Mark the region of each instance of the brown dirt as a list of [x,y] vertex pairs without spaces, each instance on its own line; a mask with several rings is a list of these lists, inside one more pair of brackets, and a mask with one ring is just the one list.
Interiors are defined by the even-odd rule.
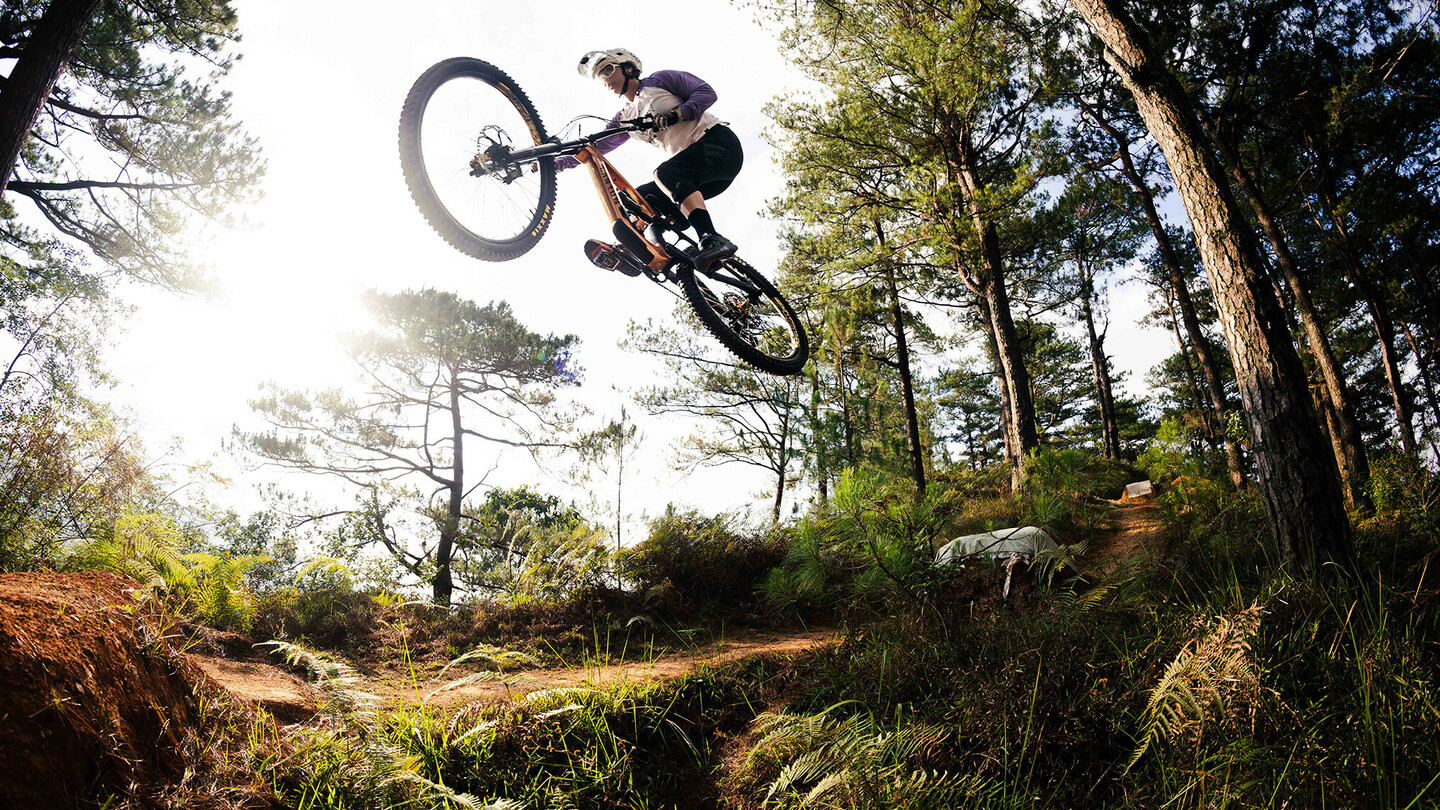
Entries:
[[479,701],[513,699],[535,691],[573,687],[593,687],[643,683],[682,676],[703,665],[712,665],[762,654],[790,655],[839,640],[839,632],[832,628],[814,628],[804,631],[789,633],[758,630],[750,630],[682,652],[660,655],[648,660],[552,669],[529,669],[504,673],[504,680],[479,681],[451,689],[441,689],[466,673],[451,670],[442,677],[436,672],[414,676],[398,669],[369,681],[364,687],[388,703],[424,704],[439,707],[455,707]]
[[1107,576],[1113,575],[1123,567],[1137,562],[1164,549],[1165,539],[1158,507],[1152,502],[1133,502],[1111,501],[1114,506],[1110,514],[1113,524],[1112,528],[1100,537],[1084,561],[1085,570]]
[[[514,699],[534,691],[570,687],[592,687],[642,683],[682,676],[700,666],[732,661],[758,654],[789,655],[838,640],[839,632],[832,628],[816,628],[798,632],[752,630],[696,647],[686,652],[658,655],[651,660],[544,669],[534,668],[511,670],[493,680],[478,681],[453,688],[443,688],[472,671],[456,668],[440,674],[441,663],[418,663],[412,668],[393,662],[362,674],[356,688],[375,695],[389,706],[420,705],[449,709],[480,702]],[[206,672],[234,696],[249,705],[264,708],[283,721],[298,722],[311,717],[320,701],[316,689],[267,663],[229,660],[210,656],[191,656]]]
[[294,676],[267,663],[235,660],[212,656],[190,655],[190,659],[212,679],[232,695],[251,708],[263,708],[280,721],[286,723],[304,722],[316,713],[320,700],[318,690]]
[[[201,670],[177,650],[167,617],[152,603],[137,601],[138,583],[118,575],[96,572],[80,574],[0,574],[0,808],[94,808],[114,796],[145,806],[162,806],[179,793],[178,785],[201,771],[210,773],[198,720],[200,703],[215,690]],[[211,806],[210,802],[181,798],[183,806]],[[254,803],[237,798],[229,807],[266,802],[256,796]]]

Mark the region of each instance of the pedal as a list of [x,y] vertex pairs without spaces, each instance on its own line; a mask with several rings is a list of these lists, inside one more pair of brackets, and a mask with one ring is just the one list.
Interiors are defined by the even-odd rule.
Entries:
[[618,271],[628,276],[638,276],[644,272],[644,268],[638,266],[619,246],[591,239],[585,243],[584,250],[587,258],[596,266],[602,269],[613,271]]
[[586,242],[584,248],[587,258],[597,267],[607,270],[615,270],[622,260],[619,249],[615,246],[592,239]]

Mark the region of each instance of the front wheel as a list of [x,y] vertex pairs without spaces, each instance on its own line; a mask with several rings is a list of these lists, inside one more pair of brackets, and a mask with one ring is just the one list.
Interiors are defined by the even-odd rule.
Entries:
[[723,345],[740,359],[760,370],[777,375],[793,375],[801,371],[808,357],[808,337],[799,319],[789,304],[773,285],[757,271],[736,256],[715,263],[703,273],[688,269],[680,273],[681,286],[689,304],[702,323]]
[[399,128],[401,167],[411,194],[422,215],[447,242],[465,254],[487,261],[504,261],[518,257],[535,246],[553,219],[555,196],[554,158],[546,157],[522,165],[506,158],[513,151],[541,144],[547,138],[539,116],[529,98],[505,72],[481,60],[461,57],[444,60],[424,72],[411,88],[403,106]]

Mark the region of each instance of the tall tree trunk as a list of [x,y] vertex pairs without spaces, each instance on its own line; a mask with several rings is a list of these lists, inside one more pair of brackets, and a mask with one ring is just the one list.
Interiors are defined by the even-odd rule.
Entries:
[[[926,488],[926,479],[922,444],[918,424],[918,416],[914,393],[912,373],[902,309],[893,268],[887,262],[885,269],[889,306],[896,339],[897,363],[900,376],[910,470],[917,502],[923,499]],[[884,234],[880,231],[879,236],[882,247],[884,243]]]
[[810,406],[811,433],[814,438],[812,447],[815,457],[818,505],[823,512],[828,502],[828,450],[827,437],[822,435],[821,402],[819,379],[819,370],[817,364],[811,363],[808,367],[808,375],[811,387]]
[[1179,350],[1196,413],[1207,436],[1215,435],[1215,427],[1211,424],[1212,414],[1205,402],[1189,353],[1189,349],[1182,333],[1176,310],[1175,296],[1169,288],[1165,288],[1165,292],[1168,312],[1171,318],[1173,331]]
[[1415,355],[1423,384],[1423,392],[1428,403],[1435,420],[1434,424],[1440,425],[1440,402],[1437,398],[1436,388],[1430,372],[1430,364],[1433,358],[1428,357],[1422,353],[1408,322],[1402,319],[1397,319]]
[[794,389],[790,387],[794,384],[788,381],[782,384],[787,386],[786,398],[787,408],[780,416],[780,435],[776,463],[777,480],[775,496],[772,508],[772,522],[778,524],[780,520],[781,511],[786,485],[786,475],[788,468],[788,454],[791,426],[790,406],[794,401]]
[[39,112],[89,27],[100,5],[100,0],[52,0],[24,44],[0,92],[0,195],[13,175],[22,147]]
[[449,403],[452,425],[453,455],[451,480],[447,483],[448,493],[447,511],[441,527],[439,544],[436,551],[436,571],[432,580],[433,599],[436,604],[450,604],[453,589],[451,563],[458,539],[464,492],[464,463],[463,440],[464,434],[460,405],[460,382],[458,370],[452,369],[448,385]]
[[1394,325],[1389,313],[1388,303],[1373,283],[1363,266],[1329,188],[1330,177],[1322,171],[1322,190],[1319,196],[1325,215],[1334,231],[1337,251],[1351,281],[1364,298],[1371,315],[1381,352],[1382,364],[1390,391],[1403,451],[1412,456],[1418,452],[1413,430],[1413,412],[1405,388],[1396,346]]
[[1310,401],[1304,369],[1292,343],[1280,305],[1268,283],[1251,230],[1229,188],[1224,169],[1210,147],[1195,110],[1184,89],[1126,13],[1120,0],[1072,0],[1073,5],[1105,45],[1105,57],[1134,97],[1142,118],[1160,145],[1190,219],[1232,353],[1236,376],[1256,459],[1257,477],[1271,527],[1287,561],[1312,577],[1324,576],[1327,563],[1348,572],[1354,569],[1353,539],[1339,479]]
[[1009,428],[1014,435],[1011,474],[1013,488],[1017,491],[1023,486],[1025,457],[1039,445],[1030,380],[1008,299],[1004,261],[996,229],[982,200],[983,191],[977,170],[974,148],[967,130],[960,133],[953,144],[955,165],[951,167],[953,178],[958,182],[969,219],[974,229],[982,268],[972,275],[962,271],[962,278],[976,295],[985,299],[992,328],[992,339],[1009,402],[1010,415]]
[[1016,479],[1015,472],[1017,468],[1023,470],[1024,454],[1020,447],[1017,432],[1014,427],[1014,411],[1011,404],[1010,391],[1000,358],[1000,350],[995,334],[994,322],[990,314],[989,301],[983,295],[977,295],[975,301],[978,316],[977,320],[986,338],[986,348],[992,362],[1000,401],[1001,433],[1006,461],[1012,473],[1011,478],[1012,491],[1019,492],[1022,481]]
[[1204,332],[1188,289],[1188,281],[1159,213],[1151,190],[1134,164],[1129,140],[1097,111],[1091,110],[1091,117],[1115,142],[1122,171],[1141,203],[1144,216],[1156,242],[1158,254],[1168,274],[1182,320],[1206,382],[1205,390],[1216,418],[1212,421],[1206,418],[1207,437],[1214,447],[1223,449],[1232,484],[1238,488],[1246,483],[1239,449],[1224,430],[1226,405],[1223,380],[1208,337]]
[[1103,454],[1105,458],[1119,460],[1121,451],[1109,369],[1103,346],[1105,335],[1097,330],[1094,319],[1092,298],[1094,294],[1093,277],[1083,264],[1083,235],[1076,248],[1076,257],[1081,279],[1080,302],[1087,330],[1088,344],[1096,386],[1096,396],[1101,412]]
[[1366,487],[1369,477],[1368,456],[1343,368],[1335,355],[1283,230],[1249,172],[1216,126],[1211,125],[1218,149],[1236,183],[1243,192],[1275,256],[1276,262],[1294,301],[1311,353],[1326,389],[1326,399],[1333,412],[1326,415],[1331,424],[1332,449],[1340,475],[1347,507],[1368,513],[1374,509]]

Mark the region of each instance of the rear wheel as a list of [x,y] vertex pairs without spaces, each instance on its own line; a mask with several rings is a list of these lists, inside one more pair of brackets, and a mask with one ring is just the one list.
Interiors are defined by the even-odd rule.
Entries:
[[757,271],[737,257],[713,263],[705,272],[687,270],[680,273],[681,285],[690,306],[704,325],[721,343],[741,360],[763,371],[778,375],[793,375],[801,371],[808,357],[808,340],[805,331],[793,309],[775,287]]
[[531,101],[507,74],[482,60],[461,57],[449,59],[432,66],[415,82],[405,100],[399,127],[401,165],[410,193],[425,219],[450,244],[470,256],[489,261],[505,261],[523,255],[538,242],[552,220],[555,201],[555,171],[553,158],[542,158],[522,166],[506,159],[511,151],[540,144],[547,138],[542,123]]

